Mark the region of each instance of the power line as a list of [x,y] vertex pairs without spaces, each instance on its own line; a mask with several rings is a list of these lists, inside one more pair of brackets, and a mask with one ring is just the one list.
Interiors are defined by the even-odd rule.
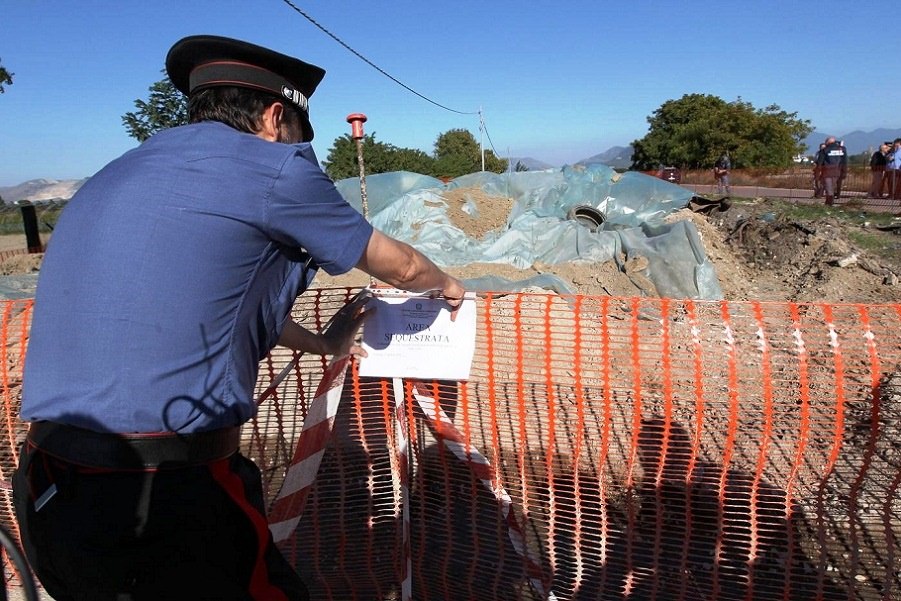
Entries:
[[493,142],[489,133],[487,129],[487,126],[484,121],[483,115],[480,110],[479,114],[480,118],[480,124],[485,134],[489,141],[489,144],[496,157],[500,157],[501,156],[498,152],[494,146]]
[[346,43],[289,0],[282,0],[286,4],[335,41],[377,71],[413,94],[434,105],[451,112],[463,115],[470,115],[481,114],[477,111],[468,112],[453,109],[435,101],[416,91],[385,71]]

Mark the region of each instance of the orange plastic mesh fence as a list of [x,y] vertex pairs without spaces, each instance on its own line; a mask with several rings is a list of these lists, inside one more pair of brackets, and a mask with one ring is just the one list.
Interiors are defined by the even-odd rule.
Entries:
[[[499,293],[479,300],[477,348],[471,378],[465,382],[419,382],[361,378],[353,367],[347,374],[334,425],[298,526],[280,546],[310,586],[313,599],[399,599],[408,560],[414,599],[812,599],[901,599],[901,448],[901,306],[686,301]],[[262,363],[257,393],[264,397],[258,417],[245,428],[243,449],[263,470],[265,492],[271,504],[279,492],[326,363],[322,358],[275,351]],[[4,524],[12,524],[8,482],[22,425],[15,420],[29,303],[10,303],[4,315],[4,392],[8,438],[2,460]],[[320,327],[353,292],[345,289],[310,291],[298,300],[294,316],[312,328]],[[409,443],[408,483],[394,420],[396,395],[401,397]],[[403,523],[405,500],[409,507],[408,539]]]
[[[0,436],[0,524],[17,543],[19,539],[19,530],[14,515],[12,495],[12,473],[18,461],[19,446],[24,437],[26,428],[19,419],[19,411],[23,366],[33,305],[33,299],[0,302],[0,394],[2,398],[3,406],[0,422],[2,429]],[[4,572],[9,583],[20,584],[22,579],[10,557],[10,549],[5,549],[2,555]]]

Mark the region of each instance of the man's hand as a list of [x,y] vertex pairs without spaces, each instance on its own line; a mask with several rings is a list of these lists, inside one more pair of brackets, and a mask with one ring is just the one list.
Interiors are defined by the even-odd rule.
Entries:
[[350,354],[356,357],[366,357],[367,353],[357,341],[357,336],[363,323],[373,312],[376,308],[366,309],[366,305],[371,297],[370,292],[365,290],[360,292],[349,302],[336,312],[323,331],[322,336],[326,343],[327,353],[336,356],[341,356],[345,354]]
[[355,340],[362,324],[374,309],[364,310],[370,296],[369,292],[364,290],[359,293],[349,302],[335,313],[326,325],[322,333],[318,334],[310,331],[289,318],[284,325],[279,342],[283,346],[298,351],[326,355],[340,356],[350,354],[359,357],[366,357],[366,352]]
[[448,275],[444,286],[436,296],[441,295],[451,308],[451,322],[455,321],[460,307],[464,298],[465,290],[461,282],[455,278]]

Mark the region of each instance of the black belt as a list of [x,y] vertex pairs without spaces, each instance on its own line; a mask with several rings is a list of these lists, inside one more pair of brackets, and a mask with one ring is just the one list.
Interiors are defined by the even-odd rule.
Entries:
[[183,435],[174,433],[122,434],[104,433],[52,422],[43,421],[31,423],[26,441],[41,450],[64,461],[82,466],[118,470],[176,467],[205,464],[228,457],[237,451],[240,440],[240,428],[236,427]]

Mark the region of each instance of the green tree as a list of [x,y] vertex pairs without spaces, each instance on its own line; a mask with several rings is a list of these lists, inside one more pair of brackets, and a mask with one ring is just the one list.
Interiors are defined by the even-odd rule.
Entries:
[[[482,159],[479,144],[468,130],[462,129],[452,129],[440,135],[436,140],[434,152],[436,175],[446,177],[455,177],[481,171],[482,167]],[[485,150],[485,170],[490,172],[501,173],[507,170],[508,161],[499,158],[490,150]]]
[[689,94],[680,99],[667,101],[648,118],[649,132],[644,138],[633,142],[632,168],[646,170],[668,165],[686,168],[707,168],[724,152],[728,152],[734,167],[782,167],[791,165],[794,156],[804,151],[802,140],[813,130],[808,120],[799,120],[796,113],[789,113],[774,104],[760,110],[739,99],[729,103],[713,95]]
[[159,131],[188,123],[187,97],[177,89],[167,77],[155,83],[149,89],[150,95],[147,101],[139,99],[134,101],[137,112],[129,112],[122,116],[122,121],[130,136],[142,142]]
[[[436,141],[434,154],[430,156],[421,150],[397,147],[390,144],[376,141],[375,134],[363,135],[362,146],[366,175],[395,171],[410,171],[436,177],[456,177],[481,170],[481,158],[478,144],[470,132],[458,128],[439,135]],[[322,165],[324,170],[334,180],[358,176],[357,145],[349,133],[335,139]],[[485,170],[501,173],[507,169],[508,161],[497,158],[490,150],[485,152]]]
[[399,148],[394,148],[393,160],[396,170],[408,171],[428,175],[433,175],[435,168],[435,160],[427,154],[419,149]]
[[12,85],[13,81],[12,77],[14,74],[9,72],[0,64],[0,93],[4,93],[5,91],[4,85]]
[[[374,134],[365,134],[361,142],[366,175],[404,170],[427,174],[431,173],[433,160],[422,151],[396,147],[390,144],[377,141]],[[322,166],[326,173],[334,180],[359,176],[357,144],[349,133],[335,139]]]

